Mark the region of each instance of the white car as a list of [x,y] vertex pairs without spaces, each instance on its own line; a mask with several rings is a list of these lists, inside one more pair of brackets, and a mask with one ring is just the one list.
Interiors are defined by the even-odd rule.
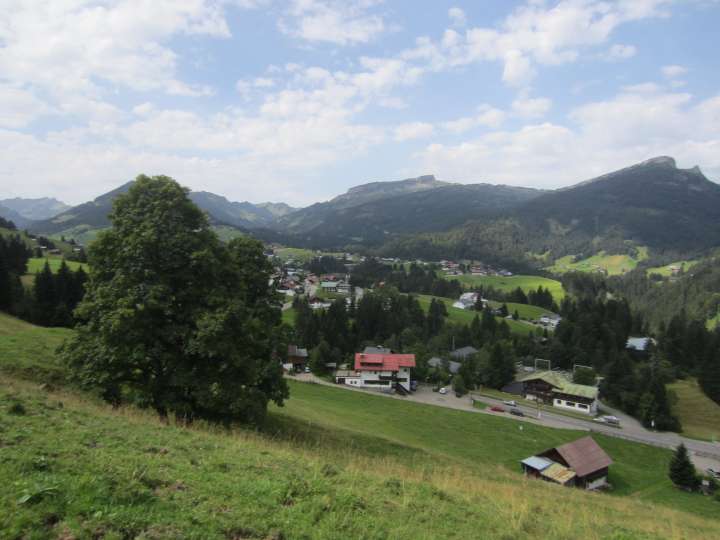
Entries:
[[447,394],[447,389],[444,387],[443,387],[439,389],[439,394],[443,394],[443,395]]
[[517,406],[517,402],[514,400],[507,400],[503,401],[503,404],[510,406],[515,407]]

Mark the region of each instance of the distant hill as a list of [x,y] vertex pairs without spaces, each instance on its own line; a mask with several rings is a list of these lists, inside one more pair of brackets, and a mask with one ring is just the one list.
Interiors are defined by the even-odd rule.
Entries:
[[190,197],[196,204],[214,218],[224,223],[238,227],[251,229],[270,225],[275,219],[292,213],[295,209],[283,203],[268,203],[254,204],[247,202],[232,202],[222,196],[204,191],[200,192],[191,192]]
[[679,169],[671,157],[658,157],[570,187],[542,193],[495,215],[489,214],[446,232],[389,238],[380,253],[430,258],[447,257],[465,257],[492,260],[506,264],[544,266],[565,255],[589,256],[604,251],[608,254],[637,254],[640,246],[649,247],[652,252],[671,252],[677,254],[696,254],[720,245],[720,185],[708,180],[698,168]]
[[547,193],[527,203],[516,212],[516,216],[525,226],[547,235],[593,239],[615,236],[654,248],[692,251],[720,245],[720,186],[706,178],[698,167],[690,169],[678,169],[673,158],[658,157],[568,188]]
[[7,208],[16,212],[24,218],[28,220],[42,220],[51,218],[69,209],[70,206],[54,198],[13,198],[0,200],[0,206]]
[[378,244],[384,241],[388,235],[438,231],[444,231],[460,225],[469,220],[499,215],[504,211],[522,204],[542,194],[540,190],[483,184],[462,185],[437,181],[432,175],[396,182],[377,182],[353,188],[346,193],[325,203],[320,203],[297,211],[276,221],[273,227],[286,233],[299,235],[319,243],[339,244],[350,243]]
[[7,207],[0,203],[0,217],[13,222],[17,228],[21,229],[27,227],[31,222],[31,220],[26,219],[16,211],[12,209]]

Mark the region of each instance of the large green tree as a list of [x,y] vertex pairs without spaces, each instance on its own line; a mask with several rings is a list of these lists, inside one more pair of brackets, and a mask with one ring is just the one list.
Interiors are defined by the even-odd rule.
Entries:
[[154,408],[163,418],[170,414],[187,421],[199,417],[224,421],[237,420],[256,423],[263,419],[269,400],[281,404],[289,393],[281,374],[280,360],[286,349],[281,328],[279,304],[269,285],[271,269],[259,242],[242,237],[224,246],[215,235],[202,211],[189,200],[187,191],[170,178],[139,176],[128,192],[116,199],[110,217],[112,228],[99,236],[89,249],[90,275],[84,299],[75,312],[80,321],[75,338],[64,348],[64,355],[76,378],[85,385],[97,387],[109,401],[130,400]]

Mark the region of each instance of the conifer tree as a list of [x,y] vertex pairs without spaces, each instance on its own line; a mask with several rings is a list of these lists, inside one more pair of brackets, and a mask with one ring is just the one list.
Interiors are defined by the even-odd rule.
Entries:
[[669,469],[669,476],[674,485],[685,489],[692,490],[698,489],[699,481],[695,468],[690,459],[685,445],[682,442],[677,448],[670,462]]

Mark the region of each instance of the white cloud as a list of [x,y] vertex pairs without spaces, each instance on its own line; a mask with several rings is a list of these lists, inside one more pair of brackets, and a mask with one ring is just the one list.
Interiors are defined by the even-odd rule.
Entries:
[[293,0],[287,16],[280,20],[279,25],[280,30],[289,35],[311,42],[327,42],[339,45],[352,45],[360,43],[367,43],[386,30],[383,18],[376,14],[367,13],[368,9],[378,2],[370,0]]
[[0,84],[0,128],[22,128],[26,126],[36,119],[53,111],[51,107],[30,92],[25,90],[7,85]]
[[687,69],[683,66],[677,65],[667,65],[662,67],[662,73],[666,78],[670,79],[674,79],[682,76],[687,73]]
[[177,79],[177,55],[167,44],[176,34],[201,35],[224,38],[230,35],[222,10],[222,2],[211,0],[191,0],[180,2],[169,0],[122,0],[110,3],[85,0],[39,0],[32,2],[22,2],[3,10],[3,22],[0,26],[0,78],[43,87],[55,94],[97,94],[100,85],[118,86],[142,91],[160,90],[179,95],[208,95],[208,87],[190,85]]
[[513,101],[512,106],[513,112],[518,116],[524,118],[541,118],[549,111],[552,105],[552,101],[547,98],[519,98]]
[[489,133],[455,145],[432,144],[417,156],[423,170],[433,170],[441,177],[467,181],[476,181],[482,178],[507,184],[543,187],[557,187],[595,176],[659,155],[672,155],[678,159],[679,166],[688,167],[699,163],[710,178],[720,178],[720,96],[696,103],[688,93],[643,93],[623,92],[612,99],[588,104],[574,109],[567,125],[548,123],[527,125],[515,131],[504,131]]
[[432,135],[434,131],[433,125],[425,122],[413,122],[411,123],[403,124],[396,127],[394,131],[394,139],[399,142],[400,142],[422,138],[426,138]]
[[637,54],[637,49],[634,45],[613,44],[602,56],[602,58],[608,61],[613,61],[624,60],[632,57]]
[[481,126],[492,128],[497,128],[502,124],[506,116],[504,112],[487,104],[479,106],[477,115],[459,118],[455,120],[444,122],[441,126],[446,130],[456,134],[460,134],[468,131],[476,127]]
[[467,21],[465,13],[461,8],[457,7],[453,7],[448,10],[448,15],[451,21],[454,26],[461,27],[465,26]]

